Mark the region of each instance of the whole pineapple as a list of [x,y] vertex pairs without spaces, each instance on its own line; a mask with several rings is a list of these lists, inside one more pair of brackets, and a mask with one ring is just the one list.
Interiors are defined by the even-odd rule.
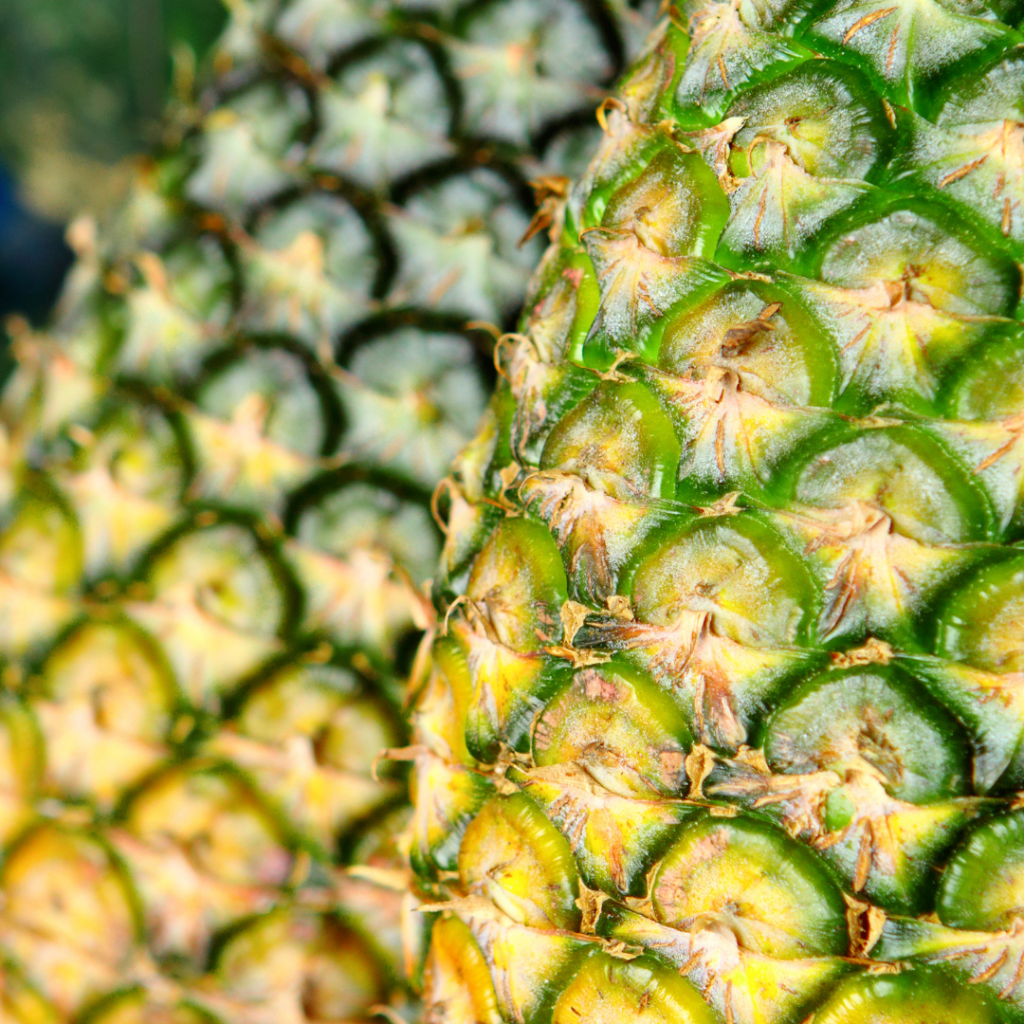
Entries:
[[[507,326],[521,302],[539,239],[518,248],[534,210],[529,180],[547,169],[526,147],[560,164],[585,148],[598,88],[638,39],[631,10],[600,2],[378,4],[341,0],[233,0],[212,90],[176,113],[166,153],[143,174],[117,224],[100,236],[83,223],[72,234],[81,256],[58,320],[46,336],[20,331],[19,368],[4,396],[0,483],[0,760],[0,1020],[290,1023],[364,1019],[379,1002],[402,1009],[399,961],[416,923],[403,915],[394,840],[405,802],[395,772],[373,775],[377,752],[403,740],[394,698],[429,612],[418,590],[438,555],[429,495],[483,410],[490,334],[468,320]],[[373,882],[359,881],[341,869],[357,858]]]
[[730,0],[671,8],[615,98],[601,105],[602,144],[559,211],[522,328],[499,343],[500,384],[481,434],[460,458],[445,489],[450,528],[436,591],[444,621],[413,703],[414,814],[410,846],[432,935],[423,980],[435,1022],[825,1024],[984,1024],[1024,1020],[1024,337],[1020,283],[1024,244],[1024,57],[1020,2]]

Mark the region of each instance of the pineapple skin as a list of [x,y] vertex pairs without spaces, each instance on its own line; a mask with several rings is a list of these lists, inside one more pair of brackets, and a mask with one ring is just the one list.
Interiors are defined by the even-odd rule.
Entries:
[[1020,279],[1024,246],[1024,69],[1020,4],[735,2],[672,6],[614,97],[598,109],[604,135],[588,169],[550,213],[552,244],[539,267],[520,329],[498,343],[499,384],[483,427],[442,488],[450,527],[434,591],[440,626],[412,686],[412,861],[432,936],[422,971],[429,1020],[438,1024],[658,1021],[694,1024],[988,1024],[1024,1021],[1024,338]]
[[[421,590],[441,547],[429,500],[451,457],[469,440],[486,400],[493,334],[513,324],[542,241],[519,245],[535,208],[529,182],[591,147],[593,103],[643,40],[642,17],[613,3],[365,3],[342,0],[237,0],[217,54],[214,84],[172,112],[164,154],[140,171],[129,203],[102,233],[83,221],[70,234],[80,255],[57,319],[45,332],[18,331],[18,368],[3,396],[0,448],[0,1019],[25,1024],[57,1021],[275,1024],[366,1019],[379,1004],[411,1014],[405,967],[419,935],[396,838],[408,815],[399,767],[374,764],[382,750],[404,743],[399,682],[433,613]],[[587,44],[567,56],[567,38]]]

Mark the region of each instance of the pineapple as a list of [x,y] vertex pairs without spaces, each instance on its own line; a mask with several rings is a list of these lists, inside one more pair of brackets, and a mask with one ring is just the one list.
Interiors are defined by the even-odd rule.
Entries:
[[519,332],[502,337],[496,355],[502,379],[483,425],[440,492],[449,527],[435,592],[442,625],[414,682],[411,716],[414,812],[408,836],[421,908],[433,930],[420,970],[432,1021],[447,1024],[610,1024],[624,1020],[697,1024],[991,1024],[1024,1021],[1024,314],[1024,65],[1020,2],[728,0],[672,6],[620,89],[598,109],[604,136],[588,169],[549,214],[552,244],[539,267]]
[[403,877],[393,837],[404,820],[404,786],[376,755],[403,742],[396,681],[407,669],[430,611],[420,589],[441,548],[429,496],[484,409],[493,335],[511,325],[542,241],[529,240],[533,199],[528,183],[587,150],[599,87],[642,41],[639,15],[609,2],[363,4],[357,0],[233,0],[210,90],[173,114],[165,153],[139,174],[130,201],[103,234],[83,221],[70,234],[80,257],[55,324],[45,333],[17,330],[18,370],[4,393],[0,450],[0,1019],[25,1024],[56,1021],[274,1024],[365,1019],[379,1003],[397,1012],[407,1000],[398,965],[417,923],[402,911]]

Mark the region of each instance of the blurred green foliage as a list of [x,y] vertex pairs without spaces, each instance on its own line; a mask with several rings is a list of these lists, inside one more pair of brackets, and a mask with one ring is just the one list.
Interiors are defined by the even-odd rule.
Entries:
[[0,0],[0,159],[20,177],[31,205],[54,217],[67,217],[83,206],[102,207],[118,184],[105,171],[125,157],[152,144],[171,84],[173,56],[186,60],[189,51],[201,58],[220,31],[226,14],[220,0]]

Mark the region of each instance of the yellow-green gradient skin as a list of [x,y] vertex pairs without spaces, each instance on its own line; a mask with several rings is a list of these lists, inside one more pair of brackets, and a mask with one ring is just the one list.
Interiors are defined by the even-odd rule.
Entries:
[[600,107],[601,145],[557,214],[520,329],[498,344],[500,383],[479,436],[459,458],[442,494],[450,527],[434,592],[443,624],[412,695],[414,806],[410,851],[435,934],[423,981],[435,1023],[646,1020],[752,1024],[926,1024],[1024,1021],[1024,346],[1020,265],[1024,259],[1024,41],[1020,3],[732,2],[672,6],[614,97]]
[[394,837],[409,815],[397,767],[374,759],[406,741],[396,698],[430,611],[420,590],[442,546],[429,500],[451,457],[468,441],[487,399],[493,334],[513,325],[543,241],[520,243],[536,210],[529,181],[581,160],[600,132],[591,115],[607,83],[638,52],[650,24],[629,5],[615,2],[363,2],[359,0],[233,0],[211,79],[193,102],[171,112],[163,155],[140,173],[129,205],[99,233],[82,223],[72,233],[81,254],[57,321],[44,333],[21,332],[20,365],[2,400],[0,451],[0,1021],[108,1024],[287,1024],[365,1020],[379,1004],[411,1016],[402,947],[415,948],[417,919],[401,912],[405,879]]

